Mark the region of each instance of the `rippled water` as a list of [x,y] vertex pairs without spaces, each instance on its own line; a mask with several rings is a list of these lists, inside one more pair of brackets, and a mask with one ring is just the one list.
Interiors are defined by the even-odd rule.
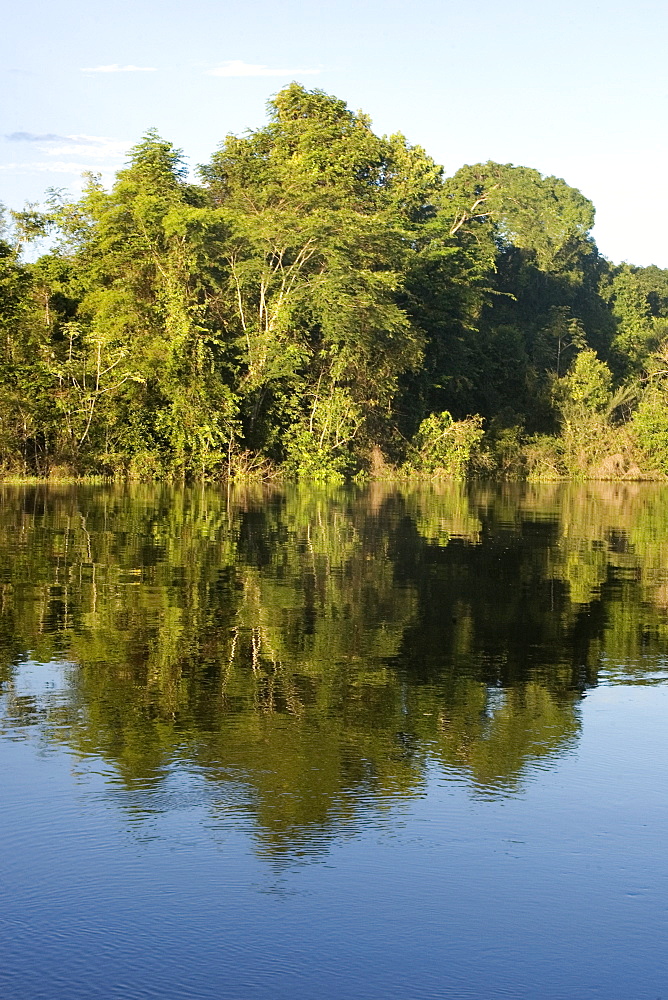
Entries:
[[341,492],[120,489],[5,489],[0,492],[0,886],[0,996],[5,1000],[191,1000],[516,998],[652,1000],[668,996],[668,853],[668,489],[651,485],[596,485],[585,487],[455,487],[417,492],[382,486]]

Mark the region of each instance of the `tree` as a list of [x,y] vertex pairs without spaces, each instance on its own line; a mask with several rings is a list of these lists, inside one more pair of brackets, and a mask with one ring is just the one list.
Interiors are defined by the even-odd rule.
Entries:
[[668,272],[655,267],[640,268],[625,264],[610,269],[601,284],[601,292],[607,303],[615,323],[616,333],[612,346],[615,365],[621,374],[637,374],[641,372],[668,333]]
[[[420,361],[421,338],[401,306],[399,296],[407,261],[413,252],[411,227],[429,211],[428,196],[436,190],[441,172],[423,152],[396,136],[389,140],[374,136],[367,116],[352,112],[339,99],[292,84],[271,101],[269,125],[243,138],[229,137],[202,172],[211,199],[230,235],[222,251],[228,270],[226,327],[235,331],[241,362],[239,389],[244,399],[243,420],[247,439],[256,447],[274,447],[278,455],[284,453],[281,439],[287,426],[296,427],[291,456],[309,454],[308,467],[331,447],[336,451],[373,435],[390,407],[400,374]],[[338,422],[343,398],[346,412],[361,414],[330,442],[328,429]]]
[[477,287],[479,307],[467,330],[460,321],[458,330],[447,315],[435,319],[434,330],[439,341],[453,347],[450,363],[447,350],[441,350],[444,374],[449,375],[450,400],[444,391],[439,401],[460,418],[475,412],[508,426],[514,423],[527,428],[553,429],[555,416],[550,403],[550,380],[563,374],[569,359],[562,352],[591,343],[603,351],[610,338],[609,321],[598,291],[601,263],[589,233],[595,217],[591,202],[559,178],[543,176],[533,169],[489,162],[463,168],[444,182],[438,217],[454,244],[475,263],[476,281],[463,280],[469,293]]
[[[235,420],[234,394],[224,380],[217,334],[208,320],[206,295],[202,285],[199,227],[190,220],[202,198],[201,193],[186,181],[187,172],[180,151],[151,131],[130,152],[130,165],[119,173],[111,191],[107,194],[96,179],[92,177],[75,214],[78,228],[71,258],[86,290],[79,310],[79,342],[60,376],[78,395],[76,412],[85,414],[85,427],[76,440],[79,446],[89,439],[98,459],[112,468],[119,464],[149,471],[165,467],[184,472],[210,471],[223,462]],[[59,220],[67,232],[72,213]]]

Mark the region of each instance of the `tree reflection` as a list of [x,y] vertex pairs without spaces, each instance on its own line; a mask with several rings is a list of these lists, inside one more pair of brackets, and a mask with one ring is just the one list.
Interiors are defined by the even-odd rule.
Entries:
[[[156,790],[175,766],[201,774],[210,785],[212,815],[229,799],[250,814],[263,851],[275,854],[313,847],[368,815],[422,792],[428,768],[436,764],[480,795],[508,794],[576,743],[580,727],[578,702],[608,664],[626,664],[623,675],[641,681],[666,649],[668,494],[657,486],[448,487],[417,491],[376,484],[367,490],[334,492],[173,490],[150,487],[3,490],[0,507],[0,677],[5,692],[2,728],[38,727],[41,737],[83,755],[102,755],[128,790]],[[14,683],[22,658],[71,661],[65,690],[23,695]]]

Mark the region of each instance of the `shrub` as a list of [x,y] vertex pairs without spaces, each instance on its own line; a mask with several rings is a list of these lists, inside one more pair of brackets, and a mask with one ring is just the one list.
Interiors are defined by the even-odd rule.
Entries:
[[426,475],[433,478],[459,479],[464,477],[483,435],[482,416],[475,415],[456,422],[447,410],[440,413],[433,413],[421,423],[412,443],[411,453],[404,471]]
[[632,422],[632,427],[639,445],[650,461],[659,471],[668,474],[668,401],[664,392],[657,388],[651,388],[640,402]]

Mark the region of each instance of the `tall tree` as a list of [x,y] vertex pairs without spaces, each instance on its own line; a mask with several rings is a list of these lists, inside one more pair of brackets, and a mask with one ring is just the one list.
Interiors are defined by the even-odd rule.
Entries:
[[299,471],[334,473],[348,462],[353,436],[361,441],[376,433],[396,391],[399,374],[419,362],[422,336],[411,324],[398,298],[409,256],[414,253],[413,228],[429,211],[429,200],[438,189],[440,170],[419,148],[409,147],[403,138],[380,139],[372,133],[368,117],[350,111],[342,100],[292,84],[271,101],[269,125],[243,138],[229,137],[202,172],[212,202],[230,231],[223,254],[228,268],[227,299],[232,307],[226,322],[236,329],[243,367],[240,389],[245,399],[245,429],[249,441],[258,447],[273,440]]
[[444,182],[437,219],[440,242],[460,265],[460,294],[452,299],[457,279],[437,285],[439,296],[434,295],[434,283],[417,280],[416,297],[420,305],[435,303],[424,319],[428,326],[424,394],[426,408],[448,409],[460,417],[476,412],[503,422],[539,425],[550,422],[549,377],[565,373],[577,343],[592,341],[597,348],[610,336],[609,321],[598,293],[600,266],[596,248],[589,234],[595,216],[592,204],[578,191],[556,177],[544,177],[534,170],[489,162],[463,168]]

